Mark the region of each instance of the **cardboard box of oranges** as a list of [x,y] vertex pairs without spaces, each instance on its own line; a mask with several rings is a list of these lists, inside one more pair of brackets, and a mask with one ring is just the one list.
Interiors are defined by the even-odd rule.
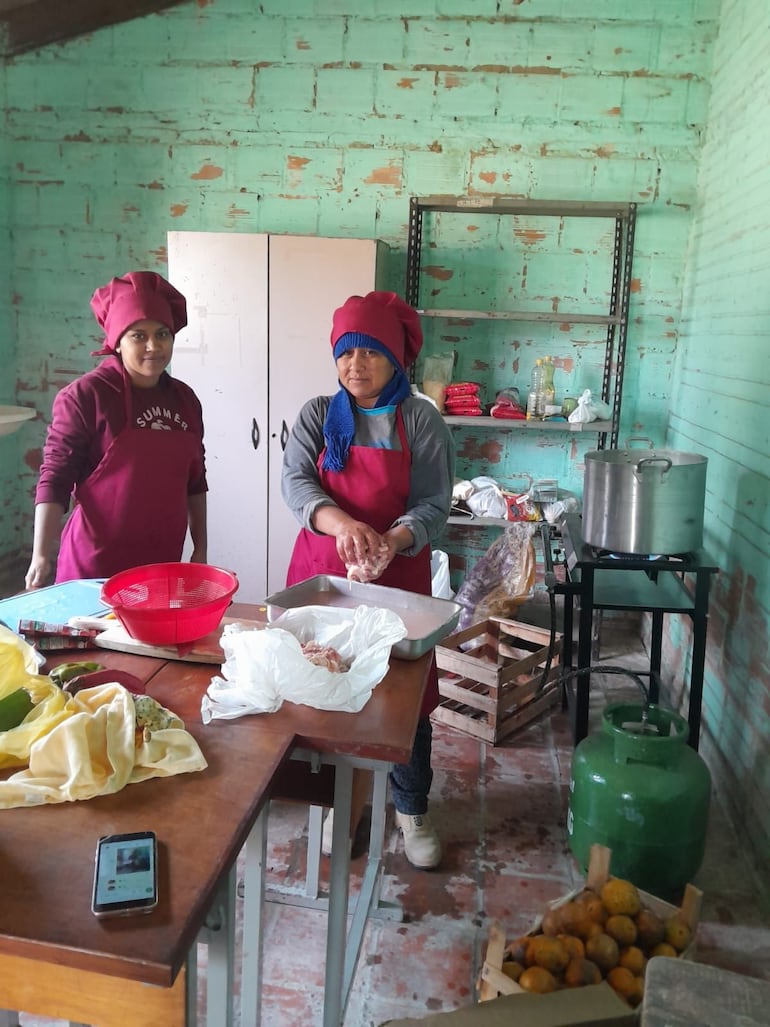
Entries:
[[637,1009],[643,997],[646,963],[654,956],[693,959],[702,892],[688,884],[680,908],[635,887],[631,882],[609,875],[611,852],[605,846],[593,845],[585,886],[549,904],[542,917],[525,936],[507,941],[500,925],[492,924],[479,983],[479,1002],[485,1002],[503,995],[536,994],[546,999],[568,990],[577,1001],[583,992],[596,986],[609,986],[629,1011]]

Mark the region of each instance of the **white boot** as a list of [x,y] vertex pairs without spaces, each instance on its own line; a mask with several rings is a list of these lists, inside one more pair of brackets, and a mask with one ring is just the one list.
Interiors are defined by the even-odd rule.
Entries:
[[322,837],[321,850],[323,855],[330,856],[332,849],[332,841],[334,822],[334,812],[331,808],[324,819],[322,831]]
[[[332,843],[334,823],[334,810],[330,809],[323,823],[321,849],[322,854],[326,856],[330,856],[332,852]],[[349,850],[352,852],[352,839],[348,839]]]
[[442,853],[440,841],[428,814],[416,815],[403,814],[396,811],[396,824],[403,834],[405,855],[410,863],[415,867],[421,869],[433,869],[440,863]]

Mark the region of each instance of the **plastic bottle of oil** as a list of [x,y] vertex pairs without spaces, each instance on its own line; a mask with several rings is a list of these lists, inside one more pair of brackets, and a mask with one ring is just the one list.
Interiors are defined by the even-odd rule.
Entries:
[[528,420],[533,419],[542,419],[544,411],[543,372],[543,360],[538,357],[532,370],[531,382],[527,400],[526,417]]
[[553,408],[555,404],[554,370],[555,369],[552,357],[546,355],[543,365],[543,407],[542,416],[554,412],[548,408]]

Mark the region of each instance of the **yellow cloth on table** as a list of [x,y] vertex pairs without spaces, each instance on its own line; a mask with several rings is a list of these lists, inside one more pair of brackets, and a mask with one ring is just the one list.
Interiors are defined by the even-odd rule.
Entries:
[[156,777],[203,770],[208,765],[197,743],[177,717],[173,717],[171,726],[154,731],[148,741],[142,739],[137,743],[136,720],[132,695],[122,686],[116,683],[82,690],[66,700],[65,717],[31,745],[29,767],[0,782],[0,809],[87,799],[95,796],[117,792],[126,785]]
[[28,763],[31,745],[69,715],[65,710],[67,695],[47,676],[38,674],[38,662],[34,649],[16,634],[0,624],[0,700],[22,687],[28,691],[35,705],[22,724],[9,731],[0,731],[0,767],[24,766]]

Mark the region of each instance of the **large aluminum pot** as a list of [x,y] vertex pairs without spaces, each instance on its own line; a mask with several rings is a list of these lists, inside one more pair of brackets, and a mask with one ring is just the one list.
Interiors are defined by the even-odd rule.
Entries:
[[[584,540],[592,546],[618,553],[671,555],[696,550],[702,546],[707,458],[698,454],[650,449],[626,449],[593,451],[586,454],[585,465],[582,527]],[[625,445],[640,441],[653,445],[650,439],[628,438]]]

